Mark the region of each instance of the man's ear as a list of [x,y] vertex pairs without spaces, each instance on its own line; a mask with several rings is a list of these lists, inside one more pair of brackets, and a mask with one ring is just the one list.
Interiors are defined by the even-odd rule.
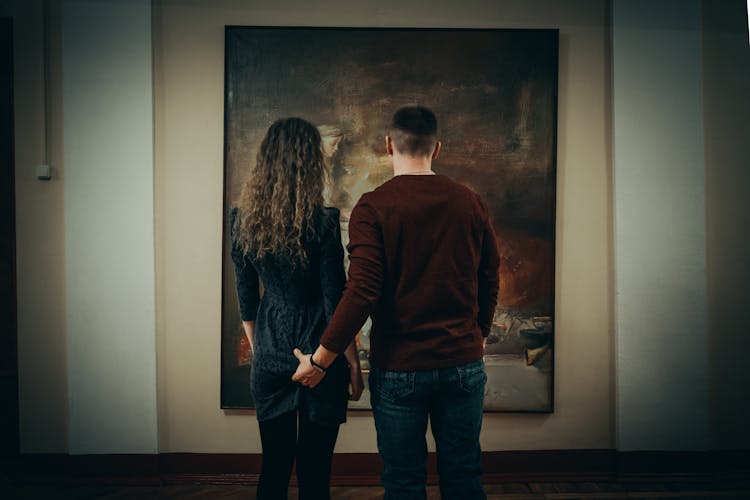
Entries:
[[386,151],[389,156],[393,156],[393,146],[391,138],[389,135],[386,135],[385,138]]
[[438,158],[441,148],[441,142],[439,141],[437,141],[433,152],[432,155],[431,159],[434,160]]

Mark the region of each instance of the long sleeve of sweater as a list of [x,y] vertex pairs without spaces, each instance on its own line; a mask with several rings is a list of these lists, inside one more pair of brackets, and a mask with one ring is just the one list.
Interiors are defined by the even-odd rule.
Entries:
[[321,339],[321,345],[337,353],[342,353],[353,339],[375,307],[381,295],[385,273],[385,261],[381,230],[378,224],[375,209],[367,203],[367,198],[363,197],[353,210],[349,221],[349,243],[347,247],[350,259],[349,274],[344,292],[337,308]]

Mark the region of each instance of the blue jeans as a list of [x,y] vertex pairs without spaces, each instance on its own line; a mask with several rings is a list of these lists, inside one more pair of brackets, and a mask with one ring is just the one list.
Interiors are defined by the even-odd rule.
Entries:
[[369,377],[372,405],[377,434],[378,449],[383,462],[382,481],[385,491],[385,499],[425,499],[427,448],[425,436],[429,417],[437,449],[437,459],[442,499],[486,499],[481,483],[481,453],[479,439],[482,420],[484,389],[487,380],[482,359],[465,365],[423,371],[401,372],[372,369]]

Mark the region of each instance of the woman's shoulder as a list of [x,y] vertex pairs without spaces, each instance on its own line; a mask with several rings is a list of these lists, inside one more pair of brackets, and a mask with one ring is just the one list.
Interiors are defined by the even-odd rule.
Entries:
[[321,212],[324,218],[334,218],[338,220],[340,216],[340,211],[337,207],[333,207],[323,206]]
[[328,207],[324,206],[319,210],[318,223],[319,229],[325,232],[325,230],[332,231],[337,231],[340,227],[340,209],[333,207]]
[[340,211],[338,208],[325,206],[320,208],[317,212],[317,220],[325,225],[327,225],[333,222],[338,222],[340,218]]

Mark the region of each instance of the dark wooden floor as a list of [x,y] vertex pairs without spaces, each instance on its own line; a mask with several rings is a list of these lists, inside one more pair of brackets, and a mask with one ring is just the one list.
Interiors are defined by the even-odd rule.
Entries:
[[[485,489],[489,499],[624,499],[637,498],[641,499],[682,498],[696,499],[709,498],[741,498],[750,499],[750,481],[715,482],[711,481],[691,481],[687,482],[563,482],[509,483],[486,485]],[[44,499],[86,500],[91,499],[192,499],[243,500],[255,498],[255,487],[239,485],[181,485],[160,486],[68,486],[41,486],[29,485],[0,487],[0,499],[27,499],[31,500]],[[383,490],[379,487],[333,487],[331,498],[345,500],[365,500],[382,498]],[[430,486],[428,490],[428,500],[440,499],[438,487]],[[290,488],[289,500],[297,499],[297,488]]]

